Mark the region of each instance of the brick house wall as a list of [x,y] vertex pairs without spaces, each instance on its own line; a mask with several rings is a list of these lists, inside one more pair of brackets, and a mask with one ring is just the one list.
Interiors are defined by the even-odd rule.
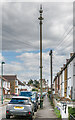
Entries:
[[67,97],[67,67],[64,72],[65,72],[64,75],[64,97]]
[[15,80],[11,80],[10,83],[10,94],[14,94],[15,92]]

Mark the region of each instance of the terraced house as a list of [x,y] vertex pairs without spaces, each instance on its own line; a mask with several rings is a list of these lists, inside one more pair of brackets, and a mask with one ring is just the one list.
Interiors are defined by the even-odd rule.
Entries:
[[4,75],[2,76],[10,82],[10,94],[14,95],[18,95],[20,91],[19,86],[25,86],[21,81],[17,79],[17,75]]
[[8,80],[3,77],[3,78],[0,76],[0,101],[1,99],[1,93],[2,81],[3,80],[3,95],[10,94],[10,82]]
[[54,82],[55,89],[54,87],[55,91],[55,95],[56,94],[60,97],[68,98],[71,99],[75,99],[75,53],[71,53],[70,55],[70,59],[67,59],[66,61],[66,65],[65,63],[61,69],[62,70],[58,72],[57,75],[57,77],[56,75],[53,82]]

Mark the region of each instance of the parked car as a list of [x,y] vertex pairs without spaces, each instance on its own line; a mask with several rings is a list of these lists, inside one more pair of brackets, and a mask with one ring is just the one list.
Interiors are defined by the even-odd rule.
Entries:
[[43,98],[46,96],[47,92],[43,92]]
[[30,97],[32,102],[34,105],[34,112],[36,112],[38,108],[38,96],[37,92],[27,91],[21,91],[20,94],[20,96]]
[[32,95],[32,91],[21,91],[20,94],[20,96],[31,97]]
[[38,93],[38,105],[40,105],[40,99],[41,95],[42,94]]
[[38,108],[38,93],[36,92],[32,92],[31,100],[34,105],[34,112],[36,112]]
[[16,116],[23,116],[27,117],[31,120],[32,120],[32,119],[34,112],[34,108],[32,103],[31,102],[29,97],[19,96],[15,96],[15,98],[14,96],[6,107],[6,118],[9,119],[11,115],[12,117],[13,115]]

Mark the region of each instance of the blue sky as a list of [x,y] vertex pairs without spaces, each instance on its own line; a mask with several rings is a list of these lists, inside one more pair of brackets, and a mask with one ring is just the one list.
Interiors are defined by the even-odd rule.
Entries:
[[[18,56],[19,56],[24,53],[32,53],[37,54],[35,53],[40,53],[40,50],[36,50],[38,51],[27,51],[29,52],[25,51],[27,52],[23,51],[22,52],[8,51],[2,51],[2,55],[5,59],[6,63],[10,64],[11,62],[12,61],[19,62],[23,63],[23,61],[15,57]],[[44,53],[46,53],[50,51],[50,48],[48,48],[44,50],[41,51]]]

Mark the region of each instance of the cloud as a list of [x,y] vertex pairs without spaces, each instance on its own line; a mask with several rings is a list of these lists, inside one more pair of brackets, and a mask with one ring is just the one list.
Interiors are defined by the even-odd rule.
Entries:
[[[39,3],[5,3],[3,4],[2,15],[2,29],[3,35],[2,33],[3,39],[2,38],[3,46],[3,51],[4,49],[11,50],[24,49],[28,51],[33,50],[38,50],[39,48],[39,19],[38,21],[39,13]],[[68,25],[70,25],[70,21],[72,24],[72,4],[66,3],[58,3],[54,4],[50,3],[51,4],[45,3],[43,3],[43,7],[44,11],[43,14],[44,18],[43,25],[43,49],[49,48],[51,45],[53,49],[57,43],[58,40],[62,34],[65,30],[65,26]]]
[[[10,61],[10,64],[7,64],[5,68],[6,68],[5,73],[9,74],[18,74],[21,80],[29,80],[30,78],[35,79],[39,79],[40,73],[40,63],[39,59],[40,55],[39,51],[40,43],[40,32],[39,27],[40,29],[38,17],[39,17],[39,8],[40,4],[39,2],[37,3],[31,2],[33,3],[27,3],[18,2],[20,3],[15,2],[11,3],[10,2],[8,3],[3,3],[2,10],[2,43],[3,51],[5,50],[9,51],[11,50],[16,52],[17,53],[15,54],[20,53],[20,55],[16,55],[16,58],[23,62],[14,62],[14,60]],[[49,50],[53,49],[53,77],[57,73],[65,62],[66,58],[68,58],[70,53],[73,49],[73,37],[72,32],[67,35],[72,26],[73,20],[73,4],[71,3],[49,3],[45,2],[44,4],[43,2],[43,18],[44,16],[43,24],[43,28],[42,30],[43,34],[42,38],[43,38],[42,44],[43,42],[43,78],[50,80],[50,63]]]
[[54,2],[52,3],[59,2],[67,2],[68,3],[69,2],[73,2],[75,0],[56,0],[58,1],[54,0],[35,0],[37,1],[33,0],[3,0],[0,2],[4,2],[2,3],[7,2],[41,2],[39,3],[46,2]]

